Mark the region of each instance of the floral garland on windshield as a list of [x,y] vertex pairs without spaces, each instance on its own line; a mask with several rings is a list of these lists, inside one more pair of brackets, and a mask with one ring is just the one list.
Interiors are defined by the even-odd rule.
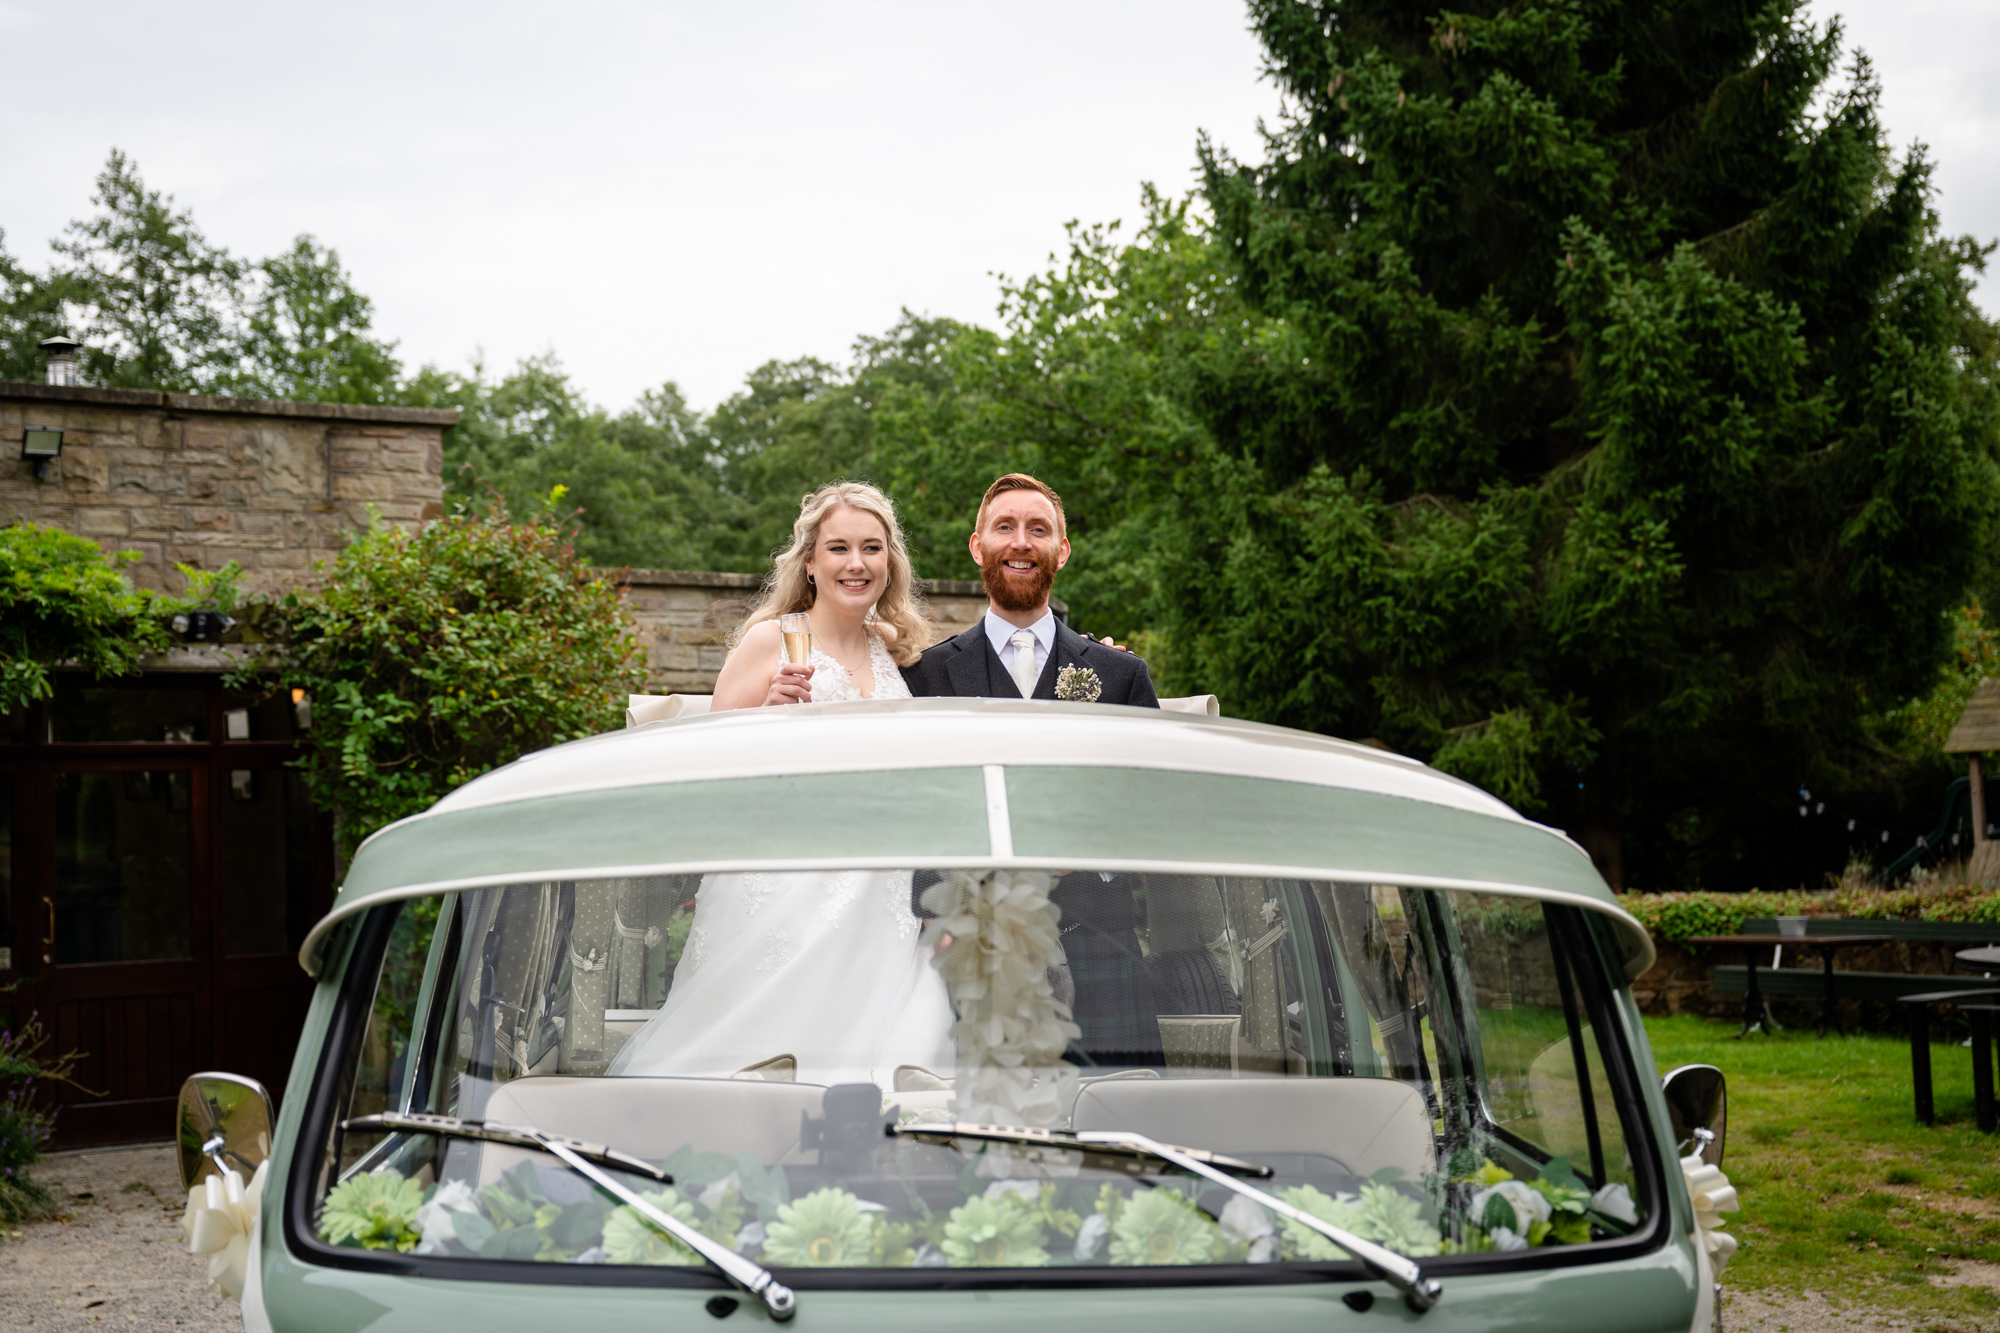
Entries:
[[[960,1016],[952,1029],[962,1073],[954,1087],[953,1114],[960,1121],[1046,1127],[1059,1124],[1068,1104],[1075,1069],[1062,1059],[1069,1043],[1082,1035],[1068,1008],[1055,998],[1048,981],[1049,970],[1063,963],[1058,909],[1048,897],[1054,878],[1046,872],[994,871],[977,876],[957,870],[923,893],[923,906],[934,915],[925,928],[924,942],[936,950],[936,963]],[[987,1162],[997,1165],[1024,1155],[989,1152]]]
[[[1094,1189],[1076,1180],[1001,1179],[979,1182],[971,1170],[961,1177],[962,1201],[942,1213],[922,1208],[910,1220],[892,1221],[886,1207],[839,1186],[822,1186],[794,1199],[782,1167],[683,1148],[665,1163],[677,1185],[642,1192],[644,1200],[732,1249],[777,1267],[901,1267],[1032,1268],[1074,1265],[1140,1267],[1288,1261],[1337,1262],[1351,1257],[1323,1234],[1239,1195],[1213,1215],[1203,1210],[1205,1184],[1167,1178],[1130,1191],[1107,1181]],[[692,1266],[704,1260],[628,1205],[616,1204],[558,1165],[529,1161],[480,1190],[460,1180],[427,1187],[390,1169],[351,1177],[331,1191],[321,1212],[320,1235],[333,1243],[376,1250],[546,1262]],[[1533,1179],[1520,1179],[1485,1157],[1463,1150],[1451,1159],[1449,1174],[1425,1178],[1421,1189],[1394,1167],[1340,1194],[1301,1184],[1274,1191],[1283,1202],[1357,1236],[1413,1258],[1587,1243],[1602,1218],[1628,1225],[1638,1220],[1626,1186],[1615,1183],[1588,1192],[1564,1158],[1554,1159]]]

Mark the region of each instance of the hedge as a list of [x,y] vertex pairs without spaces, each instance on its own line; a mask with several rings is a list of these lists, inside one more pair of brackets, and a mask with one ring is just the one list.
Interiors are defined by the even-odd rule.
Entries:
[[1658,941],[1678,943],[1694,936],[1733,934],[1750,918],[1785,916],[1813,916],[1876,920],[2000,922],[2000,891],[1984,886],[1908,886],[1884,889],[1844,888],[1816,893],[1802,891],[1727,893],[1700,891],[1619,894],[1619,901]]

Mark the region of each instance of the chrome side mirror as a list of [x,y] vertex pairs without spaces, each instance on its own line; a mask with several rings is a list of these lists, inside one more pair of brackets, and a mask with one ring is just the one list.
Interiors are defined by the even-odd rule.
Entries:
[[240,1171],[246,1181],[270,1154],[273,1117],[271,1100],[263,1086],[254,1080],[226,1073],[208,1072],[193,1074],[184,1083],[178,1100],[176,1142],[178,1166],[183,1189],[190,1189],[207,1175],[218,1175],[231,1168]]
[[1671,1070],[1663,1077],[1662,1084],[1679,1156],[1684,1157],[1698,1153],[1706,1164],[1720,1168],[1725,1147],[1727,1111],[1726,1082],[1724,1074],[1713,1065],[1690,1064]]

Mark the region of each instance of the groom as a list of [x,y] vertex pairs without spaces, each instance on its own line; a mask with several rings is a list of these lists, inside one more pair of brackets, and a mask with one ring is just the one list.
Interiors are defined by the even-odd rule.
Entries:
[[1027,474],[1002,475],[988,487],[968,544],[990,602],[980,623],[928,650],[902,673],[914,696],[1055,698],[1055,679],[1062,666],[1085,667],[1096,673],[1102,690],[1098,703],[1159,706],[1145,661],[1133,655],[1087,639],[1056,620],[1048,601],[1054,577],[1070,556],[1062,503],[1053,488]]
[[[1100,703],[1159,707],[1146,663],[1138,657],[1081,636],[1054,618],[1048,602],[1053,579],[1070,555],[1061,500],[1052,487],[1017,472],[995,479],[983,497],[968,546],[990,600],[982,622],[930,649],[903,673],[913,696],[1055,698],[1055,677],[1062,666],[1092,669],[1101,684]],[[1164,1062],[1155,998],[1136,933],[1138,916],[1132,876],[1086,872],[1062,874],[1050,896],[1060,909],[1071,1010],[1083,1033],[1072,1054],[1077,1063],[1101,1067],[1162,1066]]]

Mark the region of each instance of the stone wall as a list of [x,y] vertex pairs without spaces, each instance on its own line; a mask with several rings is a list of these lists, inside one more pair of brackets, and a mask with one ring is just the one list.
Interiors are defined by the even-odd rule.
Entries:
[[[143,559],[128,571],[141,586],[177,590],[176,563],[212,569],[234,559],[246,572],[247,589],[277,591],[338,550],[346,535],[366,527],[371,507],[385,521],[408,527],[441,513],[442,436],[457,420],[457,411],[269,401],[0,381],[0,526],[26,519],[90,537],[108,550],[137,550]],[[31,426],[63,430],[63,451],[40,480],[19,456],[22,431]]]
[[[753,606],[763,579],[753,575],[659,570],[632,570],[627,577],[627,604],[638,624],[653,693],[710,694],[726,655],[728,638]],[[977,581],[931,580],[924,583],[926,602],[943,638],[958,633],[975,623],[986,608],[986,595]]]

